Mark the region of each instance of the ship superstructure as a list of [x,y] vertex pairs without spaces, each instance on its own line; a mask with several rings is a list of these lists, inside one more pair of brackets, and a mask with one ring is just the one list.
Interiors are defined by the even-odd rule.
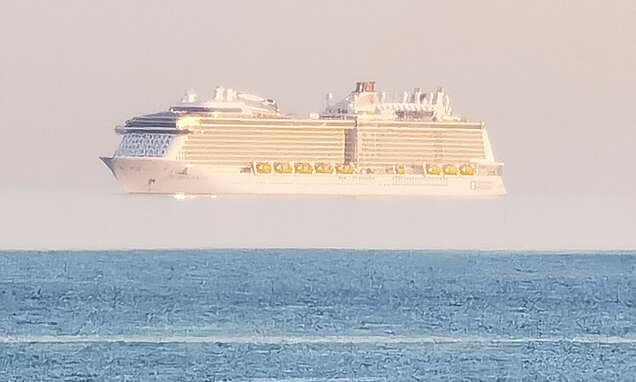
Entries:
[[355,89],[340,102],[333,103],[329,94],[324,112],[303,118],[294,118],[282,114],[274,100],[219,87],[210,100],[200,101],[194,93],[189,93],[178,103],[165,112],[134,117],[115,129],[122,137],[121,144],[113,156],[102,158],[127,192],[141,193],[192,194],[265,194],[368,195],[505,195],[501,174],[502,163],[495,162],[484,123],[464,120],[452,112],[449,98],[441,88],[433,93],[423,93],[418,89],[389,100],[385,93],[377,91],[375,81],[357,83]]

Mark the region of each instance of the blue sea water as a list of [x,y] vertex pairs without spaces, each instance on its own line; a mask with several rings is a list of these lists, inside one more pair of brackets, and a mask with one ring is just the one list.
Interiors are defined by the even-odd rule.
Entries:
[[15,381],[171,381],[175,380],[196,381],[389,381],[495,380],[506,381],[579,380],[636,381],[636,252],[552,253],[514,252],[295,250],[177,250],[155,251],[0,252],[0,380]]

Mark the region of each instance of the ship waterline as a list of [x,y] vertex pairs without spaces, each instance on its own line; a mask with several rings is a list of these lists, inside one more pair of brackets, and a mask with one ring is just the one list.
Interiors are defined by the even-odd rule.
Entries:
[[327,105],[322,114],[301,118],[289,118],[280,113],[275,101],[218,87],[212,101],[200,102],[190,93],[180,103],[166,112],[134,117],[115,130],[122,135],[121,144],[113,156],[102,158],[126,192],[189,195],[370,195],[443,196],[501,195],[506,193],[501,176],[502,164],[495,161],[484,123],[464,120],[451,112],[448,96],[441,91],[425,95],[417,89],[409,96],[405,93],[402,102],[386,102],[384,94],[375,91],[375,82],[361,82],[342,102]]

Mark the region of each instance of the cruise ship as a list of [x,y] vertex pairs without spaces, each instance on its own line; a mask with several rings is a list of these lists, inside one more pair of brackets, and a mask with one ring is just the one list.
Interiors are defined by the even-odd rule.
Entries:
[[394,95],[378,91],[374,81],[357,82],[354,90],[340,102],[334,102],[331,94],[327,95],[323,111],[300,118],[281,113],[275,100],[218,86],[208,99],[201,99],[192,92],[187,93],[179,103],[162,112],[133,117],[114,129],[121,137],[121,142],[113,155],[101,158],[127,193],[171,194],[175,196],[202,195],[278,195],[471,196],[504,195],[506,190],[502,180],[502,163],[495,160],[484,123],[467,120],[453,113],[448,95],[440,88],[430,94],[419,89]]

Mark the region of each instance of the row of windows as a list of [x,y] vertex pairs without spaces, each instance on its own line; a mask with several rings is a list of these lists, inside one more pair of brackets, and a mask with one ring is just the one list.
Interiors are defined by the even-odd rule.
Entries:
[[128,133],[123,136],[119,147],[115,153],[118,156],[154,157],[160,157],[166,154],[169,145],[172,139],[172,135],[166,134],[152,134]]

